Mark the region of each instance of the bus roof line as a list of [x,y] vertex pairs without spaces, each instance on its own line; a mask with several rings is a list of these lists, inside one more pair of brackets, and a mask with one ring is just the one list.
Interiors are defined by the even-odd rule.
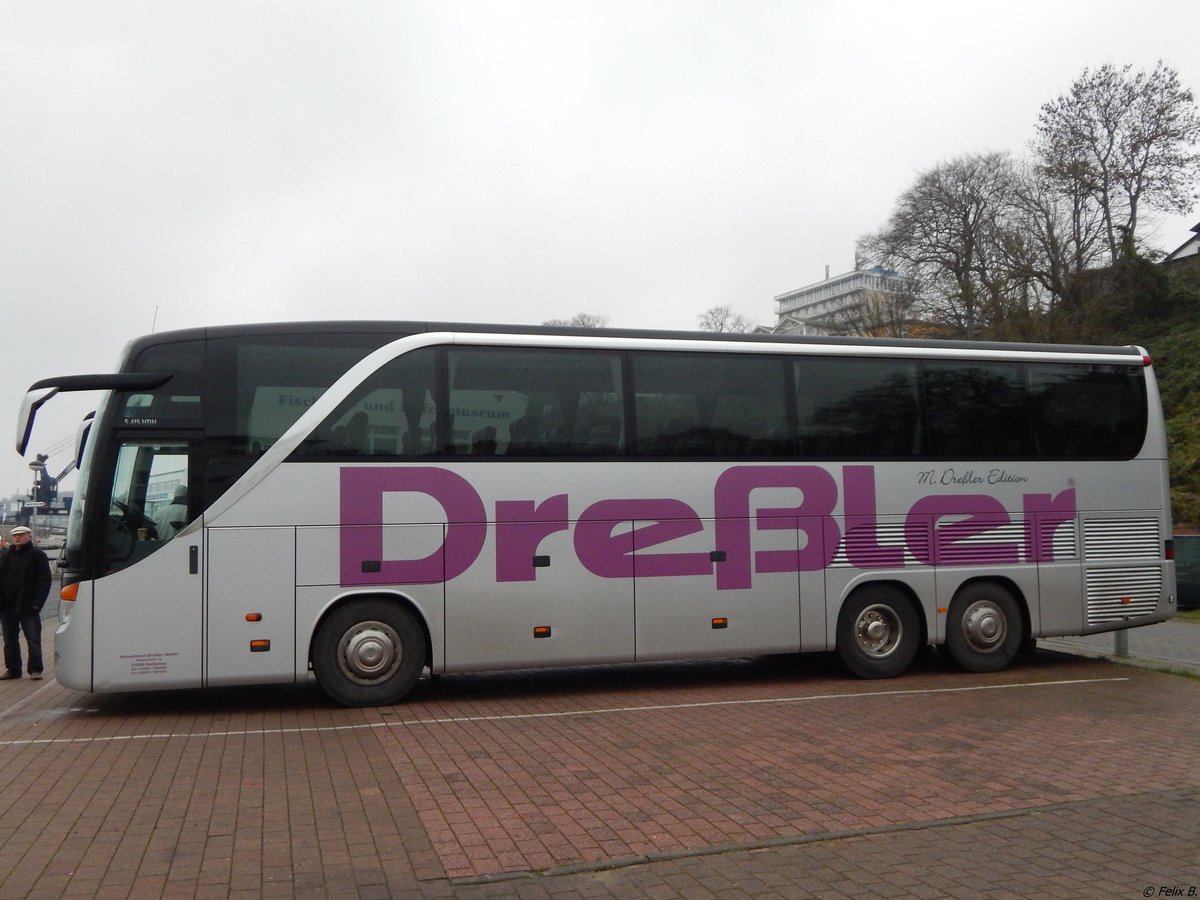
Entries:
[[495,346],[521,346],[595,349],[650,350],[667,350],[718,353],[741,353],[803,355],[864,356],[944,359],[974,359],[1004,361],[1095,363],[1140,366],[1145,352],[1136,347],[1054,350],[1050,344],[1043,347],[1015,344],[1009,350],[1003,345],[965,343],[953,346],[937,346],[904,342],[893,344],[868,344],[759,342],[747,343],[714,339],[689,339],[592,335],[536,335],[471,332],[429,332],[409,337],[439,338],[435,343]]
[[895,348],[898,344],[940,352],[944,350],[966,350],[972,353],[996,351],[1005,354],[1015,351],[1039,353],[1135,355],[1138,349],[1128,345],[1118,346],[982,341],[934,338],[893,338],[827,335],[785,335],[760,332],[746,333],[717,333],[675,330],[607,327],[601,329],[561,326],[390,320],[321,320],[210,326],[156,333],[136,338],[130,343],[139,347],[173,341],[261,335],[296,334],[394,333],[394,339],[432,333],[494,335],[519,335],[537,340],[565,337],[596,337],[666,341],[728,342],[743,347],[774,343],[793,348],[832,347],[848,352],[869,348]]

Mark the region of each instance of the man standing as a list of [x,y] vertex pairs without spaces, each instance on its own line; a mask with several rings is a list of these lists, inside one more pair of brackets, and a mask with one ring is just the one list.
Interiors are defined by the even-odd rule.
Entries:
[[42,679],[43,663],[41,644],[41,610],[47,599],[51,584],[50,566],[46,553],[32,543],[32,532],[28,527],[18,526],[10,532],[11,547],[0,558],[0,622],[3,632],[5,673],[0,674],[0,680],[17,679],[22,677],[20,634],[24,632],[29,654],[28,672],[31,679]]

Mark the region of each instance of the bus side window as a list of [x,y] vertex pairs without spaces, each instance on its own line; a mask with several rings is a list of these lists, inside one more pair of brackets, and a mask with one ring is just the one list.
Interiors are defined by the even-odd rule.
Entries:
[[317,426],[293,453],[293,459],[322,459],[387,458],[425,456],[433,452],[436,416],[432,399],[434,380],[434,355],[432,350],[419,350],[391,361],[369,376]]
[[909,458],[919,452],[920,428],[916,365],[912,362],[897,360],[833,357],[799,357],[794,360],[795,387],[799,425],[799,454],[810,459],[851,458]]
[[791,439],[783,358],[770,355],[647,352],[633,354],[639,456],[742,458],[765,457],[788,454],[795,444]]
[[927,417],[931,427],[931,452],[934,457],[1000,459],[1020,458],[1031,454],[1024,374],[1019,364],[995,362],[972,362],[968,364],[938,360],[924,363],[924,383]]
[[455,426],[450,432],[448,455],[514,458],[561,458],[619,454],[623,434],[619,354],[609,352],[532,348],[452,347],[447,353],[449,404]]
[[1140,368],[1087,365],[1029,364],[1029,392],[1033,408],[1033,425],[1037,452],[1044,455],[1118,459],[1135,456],[1144,440],[1146,425],[1144,376]]
[[121,443],[118,448],[106,522],[104,549],[106,568],[120,568],[148,555],[168,540],[192,519],[191,512],[200,508],[200,503],[187,503],[191,473],[189,448],[186,442],[136,438]]

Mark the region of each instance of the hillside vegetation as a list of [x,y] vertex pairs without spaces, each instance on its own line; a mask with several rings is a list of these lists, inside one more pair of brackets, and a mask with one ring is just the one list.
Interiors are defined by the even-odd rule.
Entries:
[[1165,284],[1165,294],[1158,310],[1144,309],[1119,328],[1114,328],[1109,341],[1122,344],[1132,343],[1145,347],[1153,357],[1166,417],[1170,452],[1173,515],[1177,532],[1200,531],[1200,375],[1200,264],[1172,266]]

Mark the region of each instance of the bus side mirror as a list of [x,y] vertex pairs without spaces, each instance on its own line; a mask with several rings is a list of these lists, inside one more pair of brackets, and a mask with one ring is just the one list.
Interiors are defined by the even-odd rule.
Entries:
[[16,447],[18,455],[24,456],[30,439],[34,421],[37,411],[49,400],[58,393],[58,387],[47,387],[39,389],[30,389],[24,396],[18,415]]
[[97,412],[93,411],[86,415],[80,424],[77,430],[75,442],[75,468],[80,469],[82,466],[82,460],[87,440],[90,434],[90,430]]

